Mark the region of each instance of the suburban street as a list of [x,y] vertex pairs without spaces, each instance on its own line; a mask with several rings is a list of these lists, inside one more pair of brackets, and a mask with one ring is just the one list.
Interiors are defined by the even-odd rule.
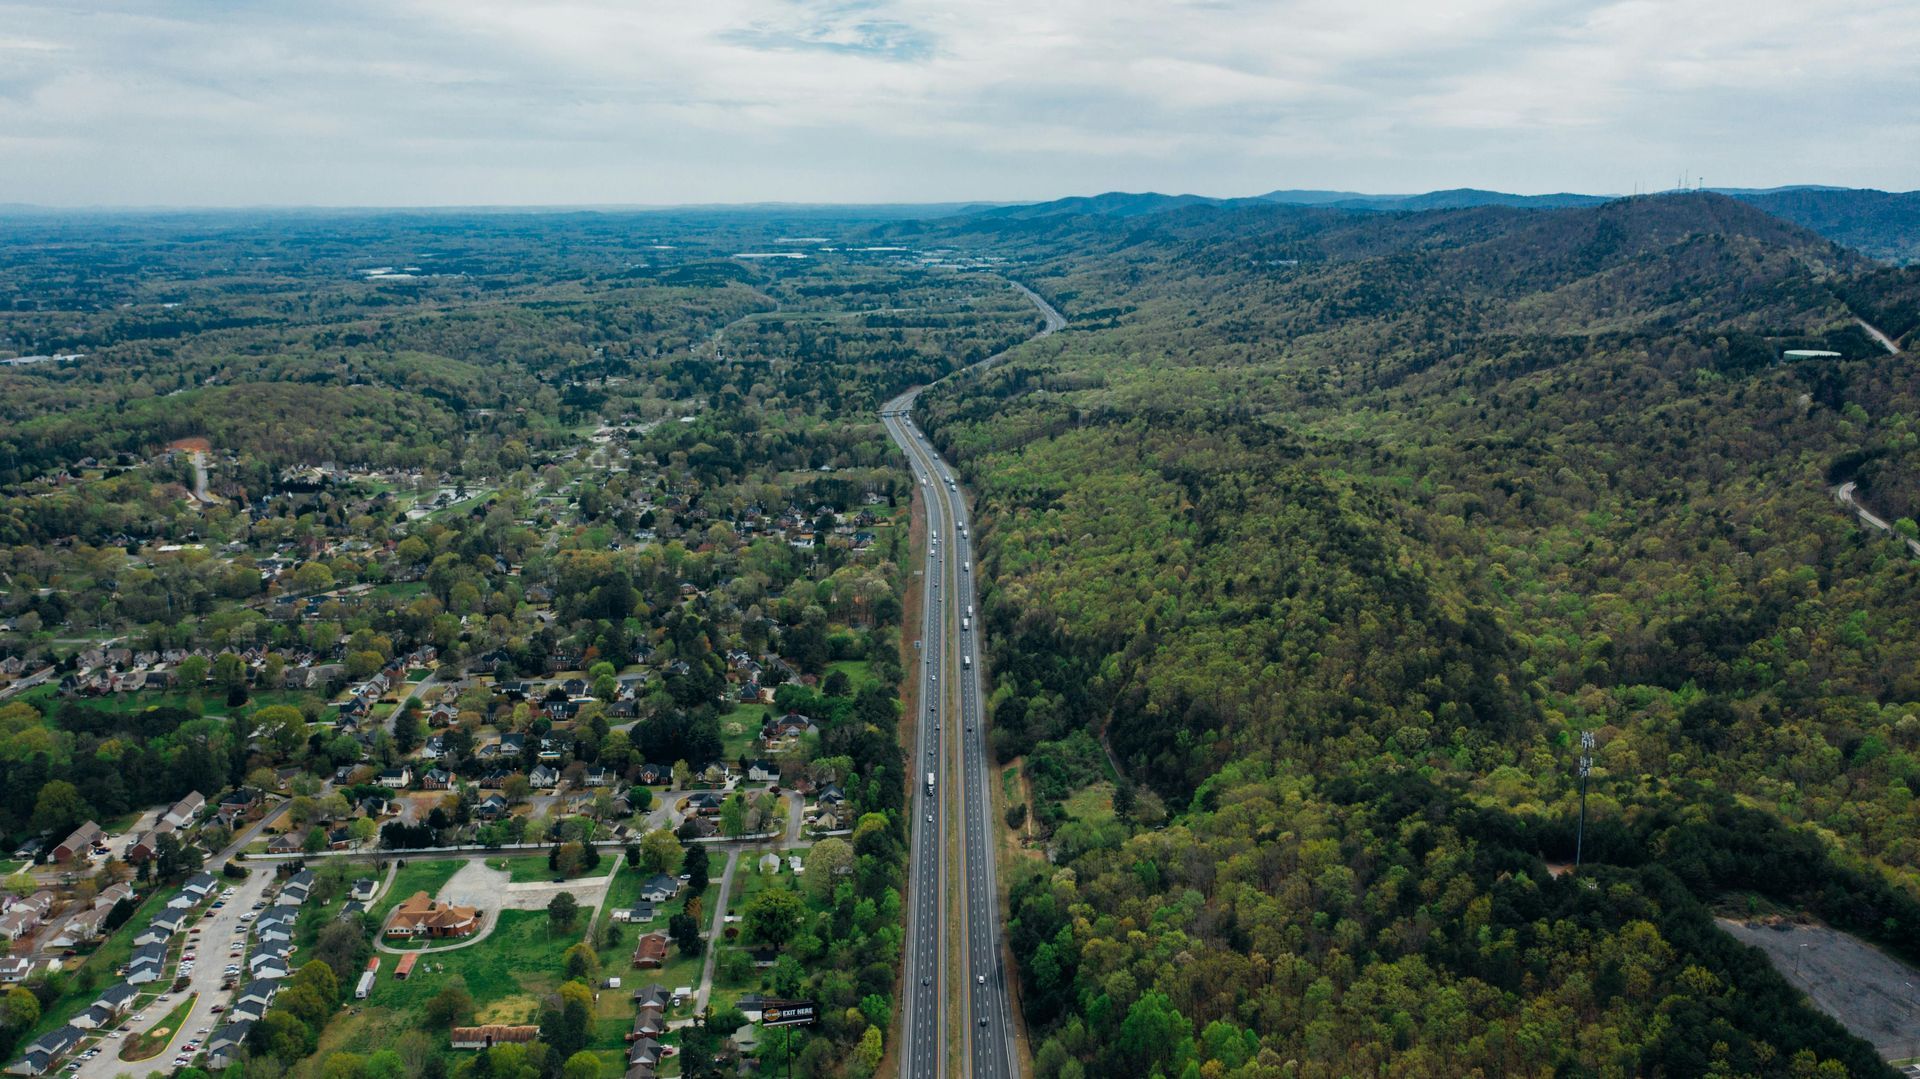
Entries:
[[[1000,913],[995,852],[996,825],[981,690],[981,630],[967,506],[956,478],[909,417],[918,389],[889,400],[881,412],[889,434],[906,454],[922,496],[928,528],[921,655],[923,679],[915,746],[916,772],[931,773],[934,783],[915,783],[913,849],[910,855],[908,935],[902,1074],[910,1079],[943,1075],[948,1059],[968,1061],[967,1073],[985,1079],[1007,1079],[1019,1073],[1008,969],[1001,961]],[[963,942],[958,956],[945,955],[951,821],[959,820],[964,887],[959,897]],[[946,1028],[949,979],[962,984],[960,1046],[949,1046]],[[1037,293],[1014,283],[1046,316],[1038,337],[1048,335],[1066,323]],[[949,705],[956,702],[958,723],[948,732]],[[1005,354],[1001,352],[967,370],[985,369]],[[957,819],[944,811],[953,797],[959,798]]]

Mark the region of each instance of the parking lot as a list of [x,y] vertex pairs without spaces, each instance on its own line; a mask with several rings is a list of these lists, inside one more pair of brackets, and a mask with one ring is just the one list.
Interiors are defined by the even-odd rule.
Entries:
[[[208,1032],[218,1027],[233,994],[220,988],[226,977],[224,967],[244,960],[229,954],[237,937],[244,946],[245,916],[261,900],[274,877],[271,867],[255,866],[247,879],[240,881],[222,879],[222,885],[234,889],[217,909],[211,909],[187,931],[188,946],[182,956],[183,968],[192,954],[189,985],[183,993],[167,992],[122,1022],[118,1039],[106,1033],[97,1043],[99,1053],[70,1071],[64,1064],[59,1074],[88,1079],[109,1079],[125,1073],[144,1074],[150,1071],[168,1072],[185,1044],[203,1045]],[[118,1054],[126,1039],[149,1030],[188,994],[198,993],[196,1002],[162,1053],[138,1062],[121,1061]],[[171,978],[152,984],[170,988]]]

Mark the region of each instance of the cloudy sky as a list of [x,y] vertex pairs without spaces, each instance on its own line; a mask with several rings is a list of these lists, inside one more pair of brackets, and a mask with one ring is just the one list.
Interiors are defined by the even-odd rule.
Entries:
[[0,3],[0,201],[66,205],[424,205],[1036,199],[1117,189],[1240,195],[1293,186],[1404,193],[1452,186],[1615,192],[1672,186],[1683,171],[1719,187],[1811,182],[1907,189],[1920,185],[1920,4],[1885,0],[1445,0],[625,0],[355,0]]

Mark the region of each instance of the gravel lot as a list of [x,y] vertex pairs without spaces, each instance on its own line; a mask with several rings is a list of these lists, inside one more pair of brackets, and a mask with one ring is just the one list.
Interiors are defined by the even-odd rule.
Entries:
[[1718,923],[1740,941],[1761,948],[1785,978],[1808,995],[1815,1005],[1875,1047],[1886,1060],[1900,1060],[1920,1056],[1920,973],[1850,935],[1823,926],[1783,923],[1782,928],[1721,918]]

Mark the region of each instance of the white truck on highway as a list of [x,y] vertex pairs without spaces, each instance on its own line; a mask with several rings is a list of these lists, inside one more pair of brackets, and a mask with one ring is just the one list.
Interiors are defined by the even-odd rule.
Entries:
[[930,796],[934,794],[935,786],[935,776],[933,772],[928,772],[926,778],[927,792]]

